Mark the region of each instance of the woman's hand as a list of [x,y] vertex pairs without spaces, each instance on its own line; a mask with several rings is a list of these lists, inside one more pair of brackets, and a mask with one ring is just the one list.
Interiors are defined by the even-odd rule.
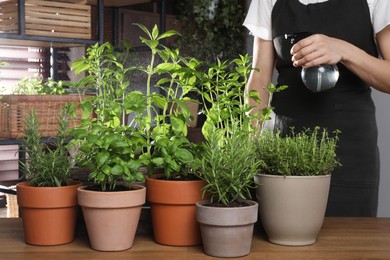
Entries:
[[292,59],[293,65],[296,67],[302,66],[303,67],[311,67],[316,66],[322,64],[335,64],[341,61],[343,57],[342,55],[344,46],[346,44],[344,41],[324,35],[320,34],[314,34],[297,42],[291,49]]
[[381,58],[375,57],[369,54],[352,44],[345,41],[320,34],[315,34],[303,39],[298,42],[291,48],[292,60],[294,66],[311,67],[323,64],[335,64],[340,62],[348,69],[359,77],[369,85],[380,91],[390,93],[390,25],[388,25],[375,35],[379,50],[382,56]]

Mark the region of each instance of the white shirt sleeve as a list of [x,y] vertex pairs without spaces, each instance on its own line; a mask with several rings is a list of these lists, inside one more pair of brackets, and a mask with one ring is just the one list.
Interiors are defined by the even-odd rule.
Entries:
[[368,0],[368,4],[369,4],[371,13],[372,21],[374,32],[375,34],[379,32],[383,29],[388,25],[390,24],[390,1],[388,0]]
[[[272,40],[271,21],[271,13],[273,5],[276,0],[252,0],[245,19],[243,24],[250,32],[252,34],[257,37],[261,38],[265,40]],[[390,1],[386,0],[384,1]]]

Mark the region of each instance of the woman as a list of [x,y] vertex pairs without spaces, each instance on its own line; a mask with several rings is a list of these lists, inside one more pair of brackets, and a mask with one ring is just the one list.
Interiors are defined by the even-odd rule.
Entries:
[[[253,67],[260,69],[251,73],[247,88],[259,91],[262,99],[262,104],[267,104],[269,96],[266,88],[271,80],[275,66],[278,72],[278,85],[288,85],[287,89],[275,94],[272,99],[272,105],[276,114],[281,117],[289,119],[289,125],[299,129],[317,126],[324,127],[331,131],[340,130],[338,156],[343,166],[336,169],[332,176],[332,182],[327,211],[327,216],[377,216],[379,176],[379,157],[377,145],[377,129],[375,115],[375,107],[371,98],[371,87],[383,92],[390,93],[390,1],[386,0],[252,0],[244,25],[254,34],[253,57]],[[315,93],[306,88],[301,78],[301,69],[316,66],[323,64],[337,64],[339,71],[339,77],[335,87],[322,92]],[[298,32],[310,32],[311,35],[293,44],[288,59],[276,54],[273,41],[276,37]]]

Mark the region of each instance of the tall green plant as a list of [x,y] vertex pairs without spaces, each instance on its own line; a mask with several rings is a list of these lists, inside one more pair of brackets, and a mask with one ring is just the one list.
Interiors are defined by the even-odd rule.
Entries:
[[[130,87],[129,78],[135,68],[127,66],[131,50],[131,46],[123,40],[120,52],[115,50],[114,46],[107,42],[101,45],[97,43],[89,47],[87,50],[86,56],[72,63],[71,69],[77,74],[86,72],[86,76],[81,79],[73,85],[79,89],[95,89],[96,95],[86,99],[82,106],[85,115],[84,118],[89,120],[92,113],[96,114],[96,121],[111,127],[115,127],[124,124],[125,120],[126,112],[124,105],[126,96],[126,90]],[[89,121],[94,122],[94,120]]]
[[210,66],[207,72],[200,74],[201,87],[200,92],[204,104],[206,104],[203,112],[206,116],[206,120],[202,128],[202,132],[205,138],[209,140],[209,136],[215,131],[225,131],[228,136],[231,132],[232,125],[237,124],[243,131],[247,131],[251,130],[253,122],[257,122],[260,115],[250,113],[253,108],[248,102],[250,98],[257,103],[261,102],[258,92],[253,90],[249,91],[245,90],[249,74],[252,69],[249,55],[241,55],[237,58],[231,61],[220,61]]
[[249,55],[241,56],[229,62],[221,62],[211,65],[206,73],[200,74],[201,87],[200,92],[206,106],[203,112],[206,116],[206,120],[202,128],[202,132],[206,140],[202,146],[198,159],[199,165],[198,176],[207,182],[202,192],[210,193],[213,201],[225,205],[238,203],[240,199],[247,199],[251,197],[250,189],[253,185],[253,178],[257,173],[260,162],[256,157],[254,144],[251,139],[255,129],[253,123],[260,115],[250,113],[253,107],[249,102],[249,98],[259,104],[260,98],[257,91],[246,91],[245,87],[251,69]]
[[145,138],[134,128],[127,125],[126,120],[128,99],[127,94],[129,86],[129,77],[135,68],[127,66],[128,59],[131,47],[124,41],[120,52],[116,51],[112,45],[108,42],[100,45],[96,44],[87,48],[87,55],[72,64],[72,68],[76,73],[87,72],[87,76],[78,81],[75,86],[82,89],[89,88],[95,89],[96,94],[84,100],[81,105],[83,112],[82,126],[76,128],[71,132],[76,138],[71,142],[78,148],[77,159],[79,165],[92,169],[89,178],[101,187],[101,191],[116,190],[118,181],[130,183],[144,180],[144,176],[140,170],[142,163],[139,158],[145,144]]
[[[188,168],[194,159],[190,150],[190,144],[187,138],[187,122],[191,117],[189,110],[184,102],[191,99],[186,95],[193,89],[195,76],[193,76],[191,66],[196,66],[196,62],[182,58],[178,50],[169,48],[159,43],[163,39],[175,35],[176,31],[170,31],[160,34],[157,25],[150,31],[144,26],[140,24],[135,24],[145,32],[146,37],[141,37],[141,41],[150,49],[150,63],[146,66],[133,66],[131,61],[127,60],[131,49],[129,45],[123,45],[123,52],[116,51],[110,43],[92,45],[87,51],[87,55],[71,66],[78,73],[85,72],[89,74],[75,85],[81,88],[96,88],[96,96],[86,99],[82,105],[84,113],[83,127],[76,129],[74,133],[80,146],[78,158],[81,164],[92,169],[90,177],[96,183],[100,184],[103,190],[115,188],[118,181],[122,179],[128,182],[141,181],[144,177],[140,170],[140,166],[146,166],[150,175],[155,167],[160,167],[164,168],[166,179],[174,178]],[[129,78],[134,73],[146,73],[145,92],[133,89],[129,82]],[[90,116],[95,113],[96,118]],[[159,79],[154,83],[155,78]]]
[[[164,167],[165,177],[169,179],[186,173],[185,170],[194,160],[192,153],[190,151],[190,143],[187,138],[187,122],[192,118],[188,107],[184,102],[192,100],[187,94],[194,90],[196,82],[196,77],[193,73],[199,63],[196,59],[188,59],[181,57],[178,49],[171,49],[161,44],[162,40],[177,34],[177,32],[172,30],[160,34],[157,25],[150,31],[144,26],[140,24],[135,24],[146,33],[147,38],[141,36],[141,41],[150,49],[151,53],[150,64],[146,67],[139,67],[138,69],[147,74],[146,87],[146,94],[139,92],[133,92],[128,95],[129,101],[140,100],[144,102],[135,102],[138,106],[129,110],[135,112],[136,116],[134,122],[138,124],[147,141],[146,152],[140,157],[147,165],[149,174],[153,173],[154,167]],[[157,77],[158,81],[154,86],[152,83],[152,77]]]

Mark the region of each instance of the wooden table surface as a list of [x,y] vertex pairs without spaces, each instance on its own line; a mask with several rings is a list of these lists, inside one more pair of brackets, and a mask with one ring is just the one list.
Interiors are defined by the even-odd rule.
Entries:
[[[317,241],[314,245],[296,247],[282,246],[269,243],[261,229],[257,228],[254,233],[251,254],[239,259],[390,259],[390,218],[326,218]],[[53,259],[108,259],[112,260],[123,259],[139,259],[143,260],[150,259],[158,260],[165,259],[217,259],[204,254],[201,246],[185,247],[175,247],[159,245],[154,242],[151,235],[143,234],[138,234],[131,249],[119,252],[99,252],[91,249],[87,238],[84,232],[78,232],[75,240],[70,244],[59,246],[33,246],[25,244],[23,234],[21,219],[13,218],[2,218],[0,222],[0,259],[42,259],[46,260]]]

